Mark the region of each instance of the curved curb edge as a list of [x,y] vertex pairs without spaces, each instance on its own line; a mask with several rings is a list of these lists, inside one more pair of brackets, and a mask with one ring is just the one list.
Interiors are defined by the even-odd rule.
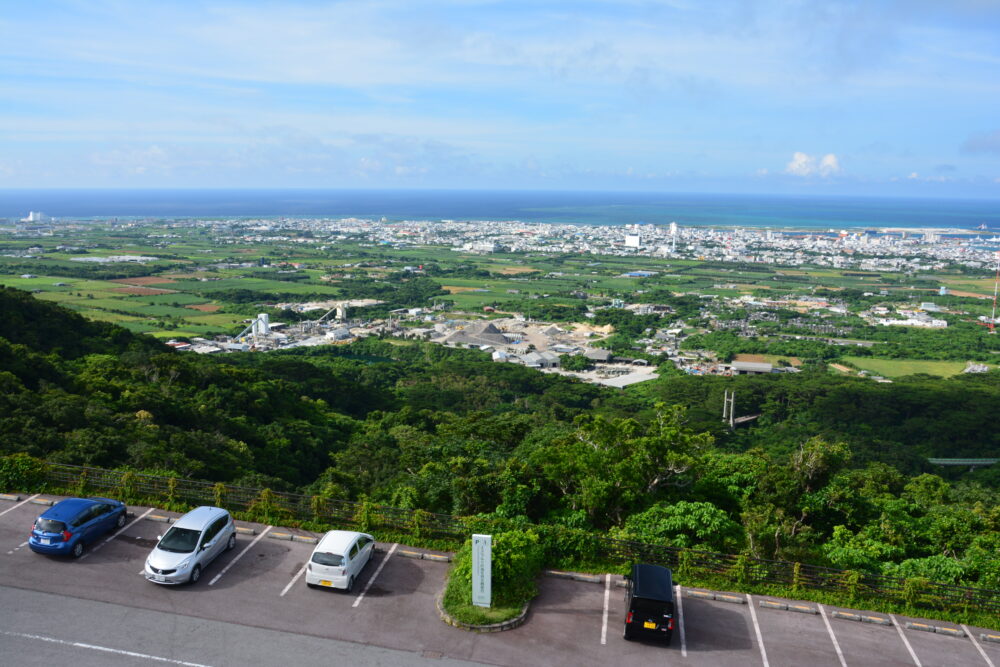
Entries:
[[483,625],[477,625],[465,623],[454,618],[447,613],[443,608],[442,601],[444,589],[435,596],[435,603],[440,619],[445,623],[450,626],[472,632],[483,633],[491,633],[504,631],[513,629],[518,627],[526,621],[530,605],[530,601],[525,603],[521,611],[516,617],[499,623]]

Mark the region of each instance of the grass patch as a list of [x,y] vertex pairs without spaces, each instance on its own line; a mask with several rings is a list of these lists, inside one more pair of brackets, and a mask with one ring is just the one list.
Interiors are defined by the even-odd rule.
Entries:
[[472,605],[471,596],[471,586],[467,586],[456,578],[450,578],[442,600],[442,607],[453,618],[463,623],[474,625],[485,625],[499,623],[512,619],[521,613],[523,605],[511,606],[495,606],[487,608]]
[[850,363],[859,369],[864,370],[886,377],[901,377],[916,374],[925,374],[943,377],[949,377],[961,373],[966,366],[966,362],[926,360],[896,359],[885,359],[847,356],[842,359]]

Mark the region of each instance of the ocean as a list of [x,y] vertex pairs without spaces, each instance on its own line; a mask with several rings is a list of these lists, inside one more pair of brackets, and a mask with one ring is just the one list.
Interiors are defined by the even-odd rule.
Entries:
[[0,190],[0,218],[20,219],[33,210],[58,219],[151,218],[355,217],[396,220],[514,220],[545,223],[570,223],[586,225],[665,224],[675,221],[682,226],[713,227],[755,227],[781,229],[936,228],[973,230],[984,224],[990,231],[1000,231],[1000,201],[990,200],[854,198],[610,192],[387,190],[269,190],[255,189],[89,190]]

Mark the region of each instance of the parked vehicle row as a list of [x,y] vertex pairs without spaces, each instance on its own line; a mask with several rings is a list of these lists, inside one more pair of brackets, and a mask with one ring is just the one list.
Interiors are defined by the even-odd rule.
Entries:
[[[202,506],[192,510],[176,520],[164,534],[157,537],[157,542],[145,561],[143,574],[148,581],[159,584],[172,585],[197,582],[205,569],[220,555],[235,548],[237,539],[235,522],[228,511],[219,507]],[[52,506],[35,520],[28,543],[32,550],[39,553],[79,557],[84,553],[85,545],[125,525],[127,509],[120,501],[104,498],[67,498]],[[376,539],[370,534],[349,531],[333,530],[325,534],[318,542],[307,565],[305,580],[309,588],[336,588],[351,592],[364,567],[370,562]]]

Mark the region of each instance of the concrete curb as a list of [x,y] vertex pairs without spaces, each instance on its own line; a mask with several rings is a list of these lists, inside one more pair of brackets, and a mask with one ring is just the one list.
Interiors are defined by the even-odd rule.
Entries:
[[908,629],[934,633],[959,638],[963,638],[967,636],[964,630],[958,628],[954,628],[941,626],[935,626],[918,622],[906,622],[904,626]]
[[[550,577],[573,580],[588,583],[594,583],[599,584],[604,581],[604,575],[596,575],[573,572],[553,570],[544,570],[543,574]],[[617,585],[624,586],[624,582],[618,582]]]
[[243,535],[256,535],[257,531],[255,528],[238,526],[236,528],[236,533]]
[[[732,595],[720,592],[690,589],[682,589],[683,593],[688,597],[707,600],[712,600],[735,604],[746,604],[747,600],[743,596]],[[784,609],[785,605],[778,607],[773,607]],[[781,603],[774,602],[775,605],[781,605]],[[764,606],[762,601],[761,606]]]
[[981,633],[980,636],[980,640],[989,642],[1000,643],[1000,635],[993,634]]
[[889,618],[838,611],[832,611],[831,616],[838,619],[847,620],[858,622],[888,626],[892,626],[893,622]]
[[291,541],[293,537],[291,533],[274,531],[272,531],[267,534],[267,538],[278,540]]
[[838,619],[855,621],[860,622],[862,621],[861,615],[848,612],[837,611],[833,611],[831,614],[832,617]]
[[769,600],[759,600],[759,607],[764,608],[771,609],[786,610],[788,609],[788,605],[784,603],[781,603]]
[[21,501],[21,496],[17,494],[0,493],[0,499],[4,500],[13,501]]
[[405,558],[420,559],[435,562],[451,562],[453,557],[451,555],[443,554],[435,554],[405,549],[398,549],[395,553],[397,555]]
[[442,599],[444,591],[443,590],[435,596],[435,603],[440,619],[445,623],[450,626],[472,632],[483,633],[494,633],[513,629],[518,627],[526,621],[529,609],[530,602],[526,603],[519,614],[515,618],[495,624],[481,625],[468,624],[457,620],[450,616],[443,608],[442,603]]
[[819,613],[817,609],[813,607],[807,605],[791,604],[787,604],[787,610],[793,612],[809,614],[816,615]]
[[317,544],[319,540],[317,537],[306,535],[292,535],[291,541],[296,542],[311,544]]
[[893,624],[892,620],[888,618],[875,616],[869,616],[865,615],[861,617],[861,622],[866,623],[875,624],[887,626],[892,626]]
[[151,514],[146,516],[146,520],[165,523],[174,523],[175,519],[167,516],[161,515]]
[[56,503],[53,500],[44,498],[36,498],[29,501],[32,504],[40,505],[45,506],[52,506]]

